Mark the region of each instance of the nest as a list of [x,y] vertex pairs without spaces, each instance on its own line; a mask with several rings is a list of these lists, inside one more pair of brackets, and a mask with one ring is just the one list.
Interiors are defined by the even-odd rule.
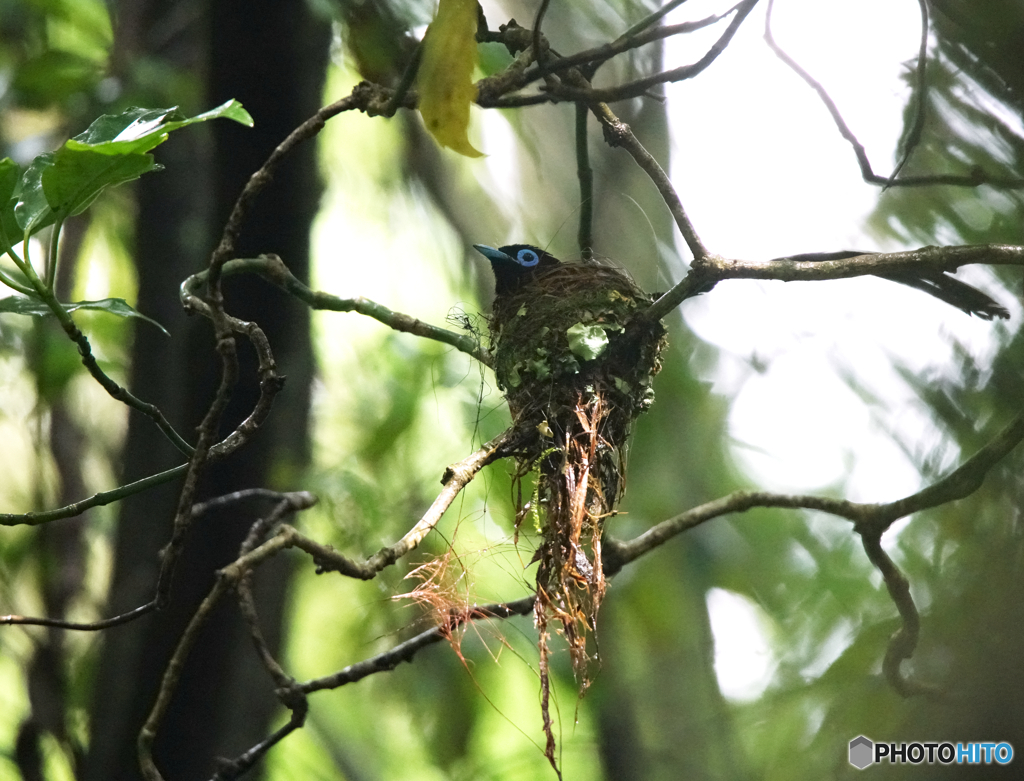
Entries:
[[[568,643],[579,682],[586,689],[590,659],[586,646],[605,590],[600,547],[604,519],[613,514],[624,489],[625,449],[634,422],[653,402],[652,380],[660,369],[660,353],[665,344],[665,327],[637,316],[653,302],[622,270],[593,264],[566,264],[540,274],[513,293],[496,298],[491,328],[496,377],[512,412],[515,441],[518,526],[528,517],[535,521],[543,537],[534,560],[539,560],[535,616],[540,633],[541,671],[545,703],[547,687],[547,626],[552,617]],[[535,473],[537,485],[523,502],[522,480]]]

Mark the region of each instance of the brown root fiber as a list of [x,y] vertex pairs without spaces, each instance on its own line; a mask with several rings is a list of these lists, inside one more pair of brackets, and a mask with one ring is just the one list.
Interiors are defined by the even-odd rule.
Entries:
[[537,276],[528,284],[496,300],[490,328],[497,381],[509,402],[515,433],[516,483],[533,473],[537,482],[529,502],[519,501],[517,524],[529,517],[535,520],[543,537],[534,560],[539,561],[535,618],[539,629],[543,711],[548,726],[548,628],[551,621],[567,641],[581,694],[589,683],[588,666],[597,658],[587,648],[606,587],[601,564],[601,537],[604,520],[613,514],[624,489],[625,452],[634,420],[653,403],[652,380],[660,368],[660,353],[665,344],[665,327],[637,317],[653,301],[622,270],[594,264],[565,264]]

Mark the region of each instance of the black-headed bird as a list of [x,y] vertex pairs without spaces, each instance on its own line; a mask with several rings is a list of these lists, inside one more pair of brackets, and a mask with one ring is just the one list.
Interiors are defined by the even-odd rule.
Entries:
[[497,249],[487,245],[477,244],[473,247],[491,262],[496,284],[495,289],[496,296],[508,295],[516,291],[523,285],[533,280],[538,273],[562,265],[560,261],[542,249],[526,244],[507,245]]

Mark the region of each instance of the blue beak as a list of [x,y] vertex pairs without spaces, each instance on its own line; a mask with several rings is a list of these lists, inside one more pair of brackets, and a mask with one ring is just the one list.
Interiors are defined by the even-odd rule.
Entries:
[[515,263],[515,260],[503,252],[487,245],[476,244],[472,246],[493,263],[510,262]]

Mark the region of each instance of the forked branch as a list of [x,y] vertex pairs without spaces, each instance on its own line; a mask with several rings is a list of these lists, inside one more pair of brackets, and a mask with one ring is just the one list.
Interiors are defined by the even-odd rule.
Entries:
[[979,168],[972,169],[967,175],[953,175],[947,174],[911,176],[896,178],[919,140],[923,131],[925,117],[926,85],[925,76],[927,40],[928,33],[926,0],[919,0],[922,10],[922,30],[915,88],[917,100],[914,123],[907,137],[903,156],[890,176],[886,177],[875,173],[865,149],[844,119],[838,107],[822,84],[818,81],[777,44],[771,31],[771,23],[774,0],[769,0],[765,23],[764,39],[776,56],[813,89],[828,112],[841,136],[849,143],[857,159],[863,180],[871,184],[886,186],[915,187],[941,185],[972,187],[987,185],[1004,189],[1015,189],[1024,187],[1024,178],[990,176]]

